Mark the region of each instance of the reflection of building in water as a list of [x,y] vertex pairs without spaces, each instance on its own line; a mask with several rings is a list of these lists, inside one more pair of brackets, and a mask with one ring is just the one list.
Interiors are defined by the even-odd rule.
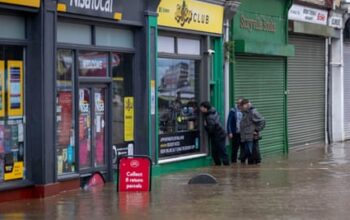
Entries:
[[176,89],[190,85],[189,84],[189,64],[182,62],[178,63],[178,64],[170,66],[161,80],[161,88],[164,89]]

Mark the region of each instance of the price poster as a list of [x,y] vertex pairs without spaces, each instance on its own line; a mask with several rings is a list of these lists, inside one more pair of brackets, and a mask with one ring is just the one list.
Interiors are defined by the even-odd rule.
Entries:
[[4,61],[0,60],[0,117],[4,117],[5,115],[5,65]]
[[23,114],[23,62],[21,61],[9,61],[7,62],[8,70],[8,88],[7,101],[8,115],[11,116],[22,116]]

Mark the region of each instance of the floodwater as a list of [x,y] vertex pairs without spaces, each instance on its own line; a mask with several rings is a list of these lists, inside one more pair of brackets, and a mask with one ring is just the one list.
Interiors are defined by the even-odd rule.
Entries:
[[[314,145],[302,150],[292,152],[287,156],[272,156],[265,158],[263,164],[259,166],[248,166],[236,165],[229,167],[211,167],[188,171],[154,178],[152,193],[117,193],[113,184],[108,184],[103,187],[85,191],[81,190],[69,191],[53,197],[42,199],[19,201],[0,204],[0,220],[45,219],[76,219],[83,220],[92,219],[96,220],[111,219],[139,219],[143,220],[152,219],[166,220],[177,219],[183,220],[234,219],[350,219],[350,142],[327,147]],[[207,172],[215,176],[220,182],[216,185],[187,185],[190,176],[202,172]]]

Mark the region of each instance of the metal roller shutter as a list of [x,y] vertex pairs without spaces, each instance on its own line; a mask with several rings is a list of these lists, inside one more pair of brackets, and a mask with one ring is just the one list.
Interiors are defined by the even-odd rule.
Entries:
[[295,45],[295,57],[288,57],[288,88],[289,92],[288,99],[288,134],[290,147],[297,147],[309,143],[324,142],[325,138],[325,54],[325,39],[323,38],[306,36],[292,36],[289,37],[289,43]]
[[238,56],[236,60],[235,83],[234,87],[235,89],[235,96],[248,98],[258,110],[265,118],[267,124],[265,129],[262,133],[263,138],[261,141],[261,150],[263,153],[282,152],[285,145],[285,126],[284,119],[285,115],[284,106],[285,94],[284,96],[285,59],[280,57],[266,57],[244,56]]
[[350,42],[346,42],[344,45],[344,129],[345,139],[350,139]]

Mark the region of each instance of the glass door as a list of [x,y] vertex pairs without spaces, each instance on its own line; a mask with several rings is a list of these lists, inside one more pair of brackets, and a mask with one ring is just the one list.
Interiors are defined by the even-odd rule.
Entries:
[[103,167],[106,165],[106,158],[105,154],[106,144],[106,137],[105,119],[106,87],[100,86],[82,86],[79,90],[79,154],[80,170],[88,170],[96,168]]

